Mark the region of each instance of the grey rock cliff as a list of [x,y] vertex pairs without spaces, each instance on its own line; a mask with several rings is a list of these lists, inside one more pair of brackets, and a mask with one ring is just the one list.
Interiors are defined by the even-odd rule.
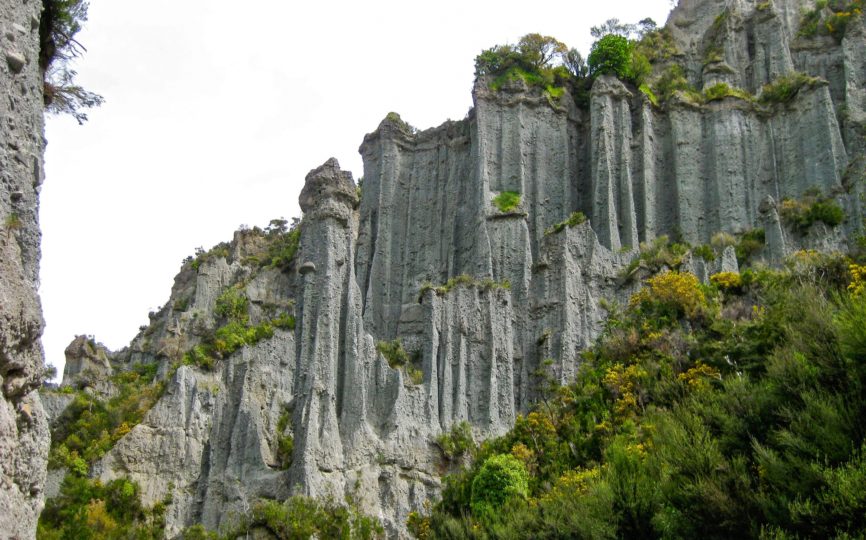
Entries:
[[[776,265],[796,249],[842,249],[862,228],[864,78],[862,21],[852,25],[842,41],[818,44],[798,35],[799,13],[805,2],[728,0],[682,1],[669,22],[689,78],[698,90],[722,82],[754,92],[780,76],[799,69],[824,80],[803,87],[791,102],[770,105],[732,98],[696,104],[680,96],[662,108],[652,105],[641,93],[610,77],[597,78],[586,109],[578,108],[568,94],[556,99],[517,80],[494,92],[486,80],[476,81],[473,108],[465,119],[419,133],[391,114],[363,141],[364,181],[360,201],[352,177],[332,159],[308,174],[300,199],[304,216],[295,263],[281,270],[252,264],[263,237],[239,230],[232,242],[195,264],[185,263],[166,304],[126,350],[107,355],[112,371],[140,362],[160,362],[162,375],[170,375],[166,393],[147,415],[94,469],[103,480],[128,475],[142,484],[147,504],[173,495],[167,518],[169,535],[199,521],[215,529],[262,497],[280,499],[296,493],[354,501],[363,510],[382,519],[391,537],[403,535],[406,516],[440,493],[440,475],[451,467],[435,443],[436,437],[466,420],[477,439],[500,435],[539,398],[540,382],[573,380],[583,352],[601,332],[610,304],[625,304],[641,283],[622,277],[641,244],[662,235],[679,236],[695,245],[708,243],[714,234],[764,229],[766,244],[759,257]],[[268,306],[291,310],[297,325],[219,361],[214,371],[170,366],[215,328],[217,298],[234,285],[250,300],[247,315],[254,324],[267,316]],[[781,200],[798,197],[814,188],[846,208],[847,220],[834,229],[819,223],[806,232],[792,229],[779,218]],[[728,246],[713,262],[689,254],[681,267],[704,280],[717,271],[739,271],[734,249]],[[399,339],[412,360],[410,367],[391,366],[376,344]],[[81,381],[80,366],[102,364],[85,350],[67,374],[67,382]],[[289,434],[295,439],[290,468],[278,459],[278,439]],[[521,194],[517,207],[502,212],[492,201],[504,191]],[[556,226],[579,210],[590,220],[571,226]],[[705,56],[709,41],[720,47],[710,63]]]
[[43,505],[43,490],[49,437],[47,421],[37,391],[44,373],[43,356],[40,340],[43,324],[40,302],[37,293],[40,234],[38,223],[38,192],[42,180],[43,132],[42,77],[38,66],[40,2],[21,0],[2,0],[0,4],[0,50],[4,54],[0,64],[0,178],[0,538],[31,538],[35,535],[36,521]]

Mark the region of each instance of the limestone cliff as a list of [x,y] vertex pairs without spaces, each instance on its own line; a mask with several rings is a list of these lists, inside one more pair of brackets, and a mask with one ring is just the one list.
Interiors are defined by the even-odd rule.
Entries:
[[[754,96],[766,85],[797,69],[815,78],[784,104],[733,97],[696,102],[678,95],[660,107],[638,90],[606,76],[595,81],[587,107],[578,107],[568,94],[557,98],[517,81],[493,92],[485,78],[475,82],[473,107],[466,119],[418,133],[392,114],[363,140],[364,179],[362,192],[333,159],[310,172],[299,200],[304,214],[297,253],[287,266],[259,265],[268,236],[260,231],[239,231],[232,242],[184,264],[168,301],[127,349],[107,356],[111,370],[128,369],[132,364],[158,362],[168,387],[156,406],[90,472],[104,479],[127,475],[142,484],[147,504],[173,495],[167,521],[170,535],[198,521],[213,529],[260,497],[280,499],[295,493],[354,500],[364,510],[382,519],[391,535],[399,535],[409,512],[440,493],[440,475],[452,466],[435,443],[436,437],[465,420],[479,439],[503,433],[537,399],[540,381],[572,379],[582,352],[601,331],[609,304],[624,303],[640,284],[624,275],[640,244],[668,234],[700,246],[720,232],[737,234],[763,228],[767,243],[757,257],[776,263],[798,248],[842,249],[862,228],[864,77],[862,20],[852,21],[842,39],[798,36],[799,14],[806,1],[683,0],[668,21],[677,52],[671,61],[683,65],[690,84],[700,91],[722,82]],[[248,300],[241,315],[246,325],[258,325],[280,311],[294,323],[226,355],[210,369],[176,363],[217,329],[228,289]],[[841,224],[795,228],[779,217],[781,200],[800,198],[811,189],[844,207],[846,218]],[[713,271],[737,271],[737,260],[730,246],[711,261],[687,254],[682,266],[704,279]],[[66,382],[81,384],[84,365],[98,382],[102,357],[71,346]],[[409,364],[400,367],[380,351],[397,338]],[[494,201],[505,192],[520,194],[515,206],[505,209]],[[290,435],[294,444],[290,461],[280,458],[280,440]]]
[[38,66],[40,3],[17,0],[5,0],[0,3],[0,71],[0,166],[0,393],[0,535],[4,538],[32,538],[35,534],[36,520],[43,504],[42,495],[49,438],[48,427],[37,390],[44,375],[43,357],[40,339],[43,323],[37,290],[41,238],[38,223],[38,194],[43,175],[42,164],[43,147],[42,74]]

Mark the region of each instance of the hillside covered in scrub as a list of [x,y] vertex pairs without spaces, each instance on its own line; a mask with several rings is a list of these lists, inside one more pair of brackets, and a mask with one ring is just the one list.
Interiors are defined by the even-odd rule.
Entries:
[[109,352],[91,336],[79,336],[69,345],[63,385],[40,392],[53,430],[44,508],[38,538],[185,537],[306,537],[533,538],[856,537],[864,533],[863,403],[866,308],[863,223],[866,170],[866,37],[860,2],[682,0],[664,25],[610,21],[592,30],[597,40],[587,59],[552,37],[529,33],[516,44],[495,46],[477,55],[474,105],[465,119],[420,132],[392,112],[362,141],[363,179],[357,182],[332,159],[309,172],[300,199],[303,218],[237,231],[232,240],[184,260],[168,298],[125,350]]

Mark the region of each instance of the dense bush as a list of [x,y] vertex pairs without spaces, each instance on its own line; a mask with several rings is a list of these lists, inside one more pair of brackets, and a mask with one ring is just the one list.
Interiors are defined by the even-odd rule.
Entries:
[[784,222],[801,232],[806,232],[815,222],[822,222],[831,227],[836,227],[843,222],[845,215],[843,210],[833,199],[821,196],[819,191],[808,191],[801,199],[783,199],[780,210],[780,216]]
[[813,9],[804,11],[801,21],[799,35],[803,37],[813,37],[817,35],[829,35],[840,41],[844,37],[847,26],[851,20],[862,16],[864,5],[863,0],[817,0]]
[[72,473],[67,475],[63,481],[58,496],[47,500],[39,520],[36,537],[40,540],[70,539],[81,540],[112,540],[116,539],[161,540],[164,536],[165,521],[164,517],[166,506],[171,503],[170,499],[159,502],[150,509],[142,505],[139,485],[126,479],[118,479],[105,484],[97,480],[91,480]]
[[52,434],[52,442],[49,458],[49,468],[67,467],[83,475],[87,473],[89,464],[100,458],[122,437],[143,420],[145,414],[162,395],[164,383],[155,380],[157,364],[137,364],[132,370],[118,373],[111,380],[117,390],[111,399],[104,399],[95,394],[82,391],[77,392],[74,399],[61,415]]
[[450,432],[443,433],[436,438],[436,442],[445,457],[450,460],[460,457],[471,452],[476,448],[476,444],[472,435],[471,427],[468,422],[463,421],[453,425]]
[[[671,273],[646,289],[624,312],[612,315],[599,342],[585,354],[577,379],[524,417],[505,436],[482,443],[471,468],[446,478],[442,499],[428,516],[413,519],[416,528],[435,538],[855,538],[866,534],[863,455],[866,436],[866,297],[856,292],[861,269],[853,270],[843,257],[800,257],[780,271],[750,270],[739,276],[715,276],[716,287],[705,288]],[[485,463],[504,454],[523,465],[528,475],[526,500],[494,501],[498,512],[479,515],[475,487]],[[656,306],[663,306],[667,316],[660,317]]]
[[472,482],[471,495],[471,508],[474,515],[479,518],[483,519],[491,517],[502,508],[505,503],[515,498],[524,498],[528,496],[528,474],[523,463],[510,454],[497,454],[486,459]]
[[[301,496],[295,496],[281,503],[276,501],[266,500],[257,503],[248,514],[239,517],[234,525],[225,534],[216,537],[228,540],[249,536],[250,531],[259,530],[278,540],[288,540],[318,538],[336,538],[350,540],[365,540],[379,538],[384,538],[384,530],[376,519],[362,514],[353,508],[330,502],[325,502]],[[194,534],[202,534],[199,529]]]

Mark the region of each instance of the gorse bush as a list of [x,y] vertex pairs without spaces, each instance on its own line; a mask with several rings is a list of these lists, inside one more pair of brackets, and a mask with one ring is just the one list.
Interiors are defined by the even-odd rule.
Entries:
[[707,300],[698,280],[693,274],[668,271],[650,278],[647,282],[646,287],[631,297],[629,304],[632,308],[670,320],[675,320],[683,317],[694,318],[703,314],[708,307]]

